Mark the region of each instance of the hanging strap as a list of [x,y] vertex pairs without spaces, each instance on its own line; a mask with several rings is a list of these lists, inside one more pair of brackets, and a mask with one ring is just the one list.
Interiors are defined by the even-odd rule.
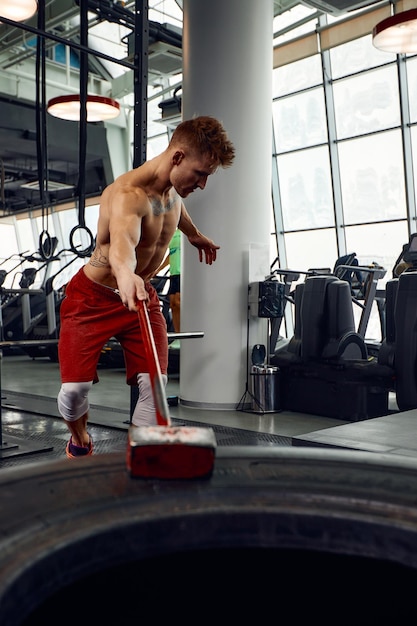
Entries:
[[2,209],[5,210],[5,172],[4,163],[3,159],[0,159],[1,167],[1,177],[0,194],[0,198],[2,206]]
[[37,131],[36,137],[38,176],[42,214],[42,231],[39,237],[39,253],[43,260],[49,260],[53,253],[51,237],[48,231],[48,210],[47,206],[48,188],[48,166],[47,143],[46,104],[46,91],[45,70],[46,66],[45,57],[45,36],[38,34],[45,31],[45,7],[42,1],[38,8],[38,29],[36,53],[36,126]]
[[[88,45],[88,0],[80,0],[80,43],[82,47],[80,54],[80,111],[79,134],[79,174],[77,192],[79,201],[78,212],[78,225],[73,228],[70,233],[69,240],[71,250],[80,257],[84,257],[91,256],[94,249],[94,238],[92,233],[85,223],[85,180],[87,137],[87,98],[88,76],[88,54],[85,49]],[[80,230],[84,230],[88,234],[90,244],[84,249],[80,250],[74,244],[74,234]]]

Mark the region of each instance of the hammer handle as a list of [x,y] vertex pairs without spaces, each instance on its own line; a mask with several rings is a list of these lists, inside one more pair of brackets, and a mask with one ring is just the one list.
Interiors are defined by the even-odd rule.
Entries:
[[169,426],[171,423],[165,391],[165,387],[163,383],[160,367],[153,334],[145,301],[139,301],[138,305],[138,315],[139,321],[142,331],[143,340],[153,394],[156,412],[157,424],[163,426]]

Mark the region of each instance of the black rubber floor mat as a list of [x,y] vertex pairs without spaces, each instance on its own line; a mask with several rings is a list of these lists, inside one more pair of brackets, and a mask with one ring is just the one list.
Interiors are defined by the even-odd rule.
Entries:
[[218,445],[269,445],[291,445],[291,438],[284,436],[265,433],[260,433],[243,429],[203,423],[195,421],[183,420],[172,418],[172,423],[176,426],[182,426],[191,425],[199,427],[211,427],[215,433]]
[[[49,415],[44,416],[27,412],[22,412],[6,407],[2,408],[2,423],[0,455],[0,468],[65,457],[65,447],[69,436],[67,427],[63,420]],[[291,445],[291,438],[277,435],[255,432],[241,429],[172,418],[173,426],[186,426],[211,427],[215,434],[218,446],[276,446]],[[125,451],[126,447],[127,430],[90,424],[89,431],[93,439],[95,454]]]

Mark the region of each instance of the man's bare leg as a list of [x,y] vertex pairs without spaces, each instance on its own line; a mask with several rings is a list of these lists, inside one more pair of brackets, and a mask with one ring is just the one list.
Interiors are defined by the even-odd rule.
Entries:
[[180,293],[178,292],[174,294],[170,294],[170,306],[172,314],[172,321],[175,332],[180,332],[180,314],[181,308],[180,301],[181,303]]
[[87,447],[90,442],[90,437],[87,431],[88,412],[83,415],[76,421],[65,421],[70,432],[71,433],[72,443],[80,447]]
[[72,458],[80,456],[91,455],[93,447],[91,438],[87,430],[88,414],[89,403],[88,402],[88,395],[93,383],[91,381],[84,383],[63,383],[57,398],[58,406],[60,413],[64,419],[71,434],[71,437],[66,446],[66,453],[69,458]]

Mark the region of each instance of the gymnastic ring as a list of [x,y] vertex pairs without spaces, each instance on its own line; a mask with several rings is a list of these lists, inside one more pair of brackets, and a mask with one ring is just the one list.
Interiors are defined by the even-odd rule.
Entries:
[[[69,237],[70,248],[73,253],[82,258],[86,257],[91,256],[95,246],[95,239],[91,231],[88,227],[77,224],[71,231]],[[90,244],[83,250],[79,250],[74,244],[74,236],[77,230],[81,230],[79,229],[83,229],[87,234],[90,240]]]
[[39,236],[39,253],[43,260],[48,260],[52,257],[53,253],[52,240],[50,235],[47,230],[43,230]]

